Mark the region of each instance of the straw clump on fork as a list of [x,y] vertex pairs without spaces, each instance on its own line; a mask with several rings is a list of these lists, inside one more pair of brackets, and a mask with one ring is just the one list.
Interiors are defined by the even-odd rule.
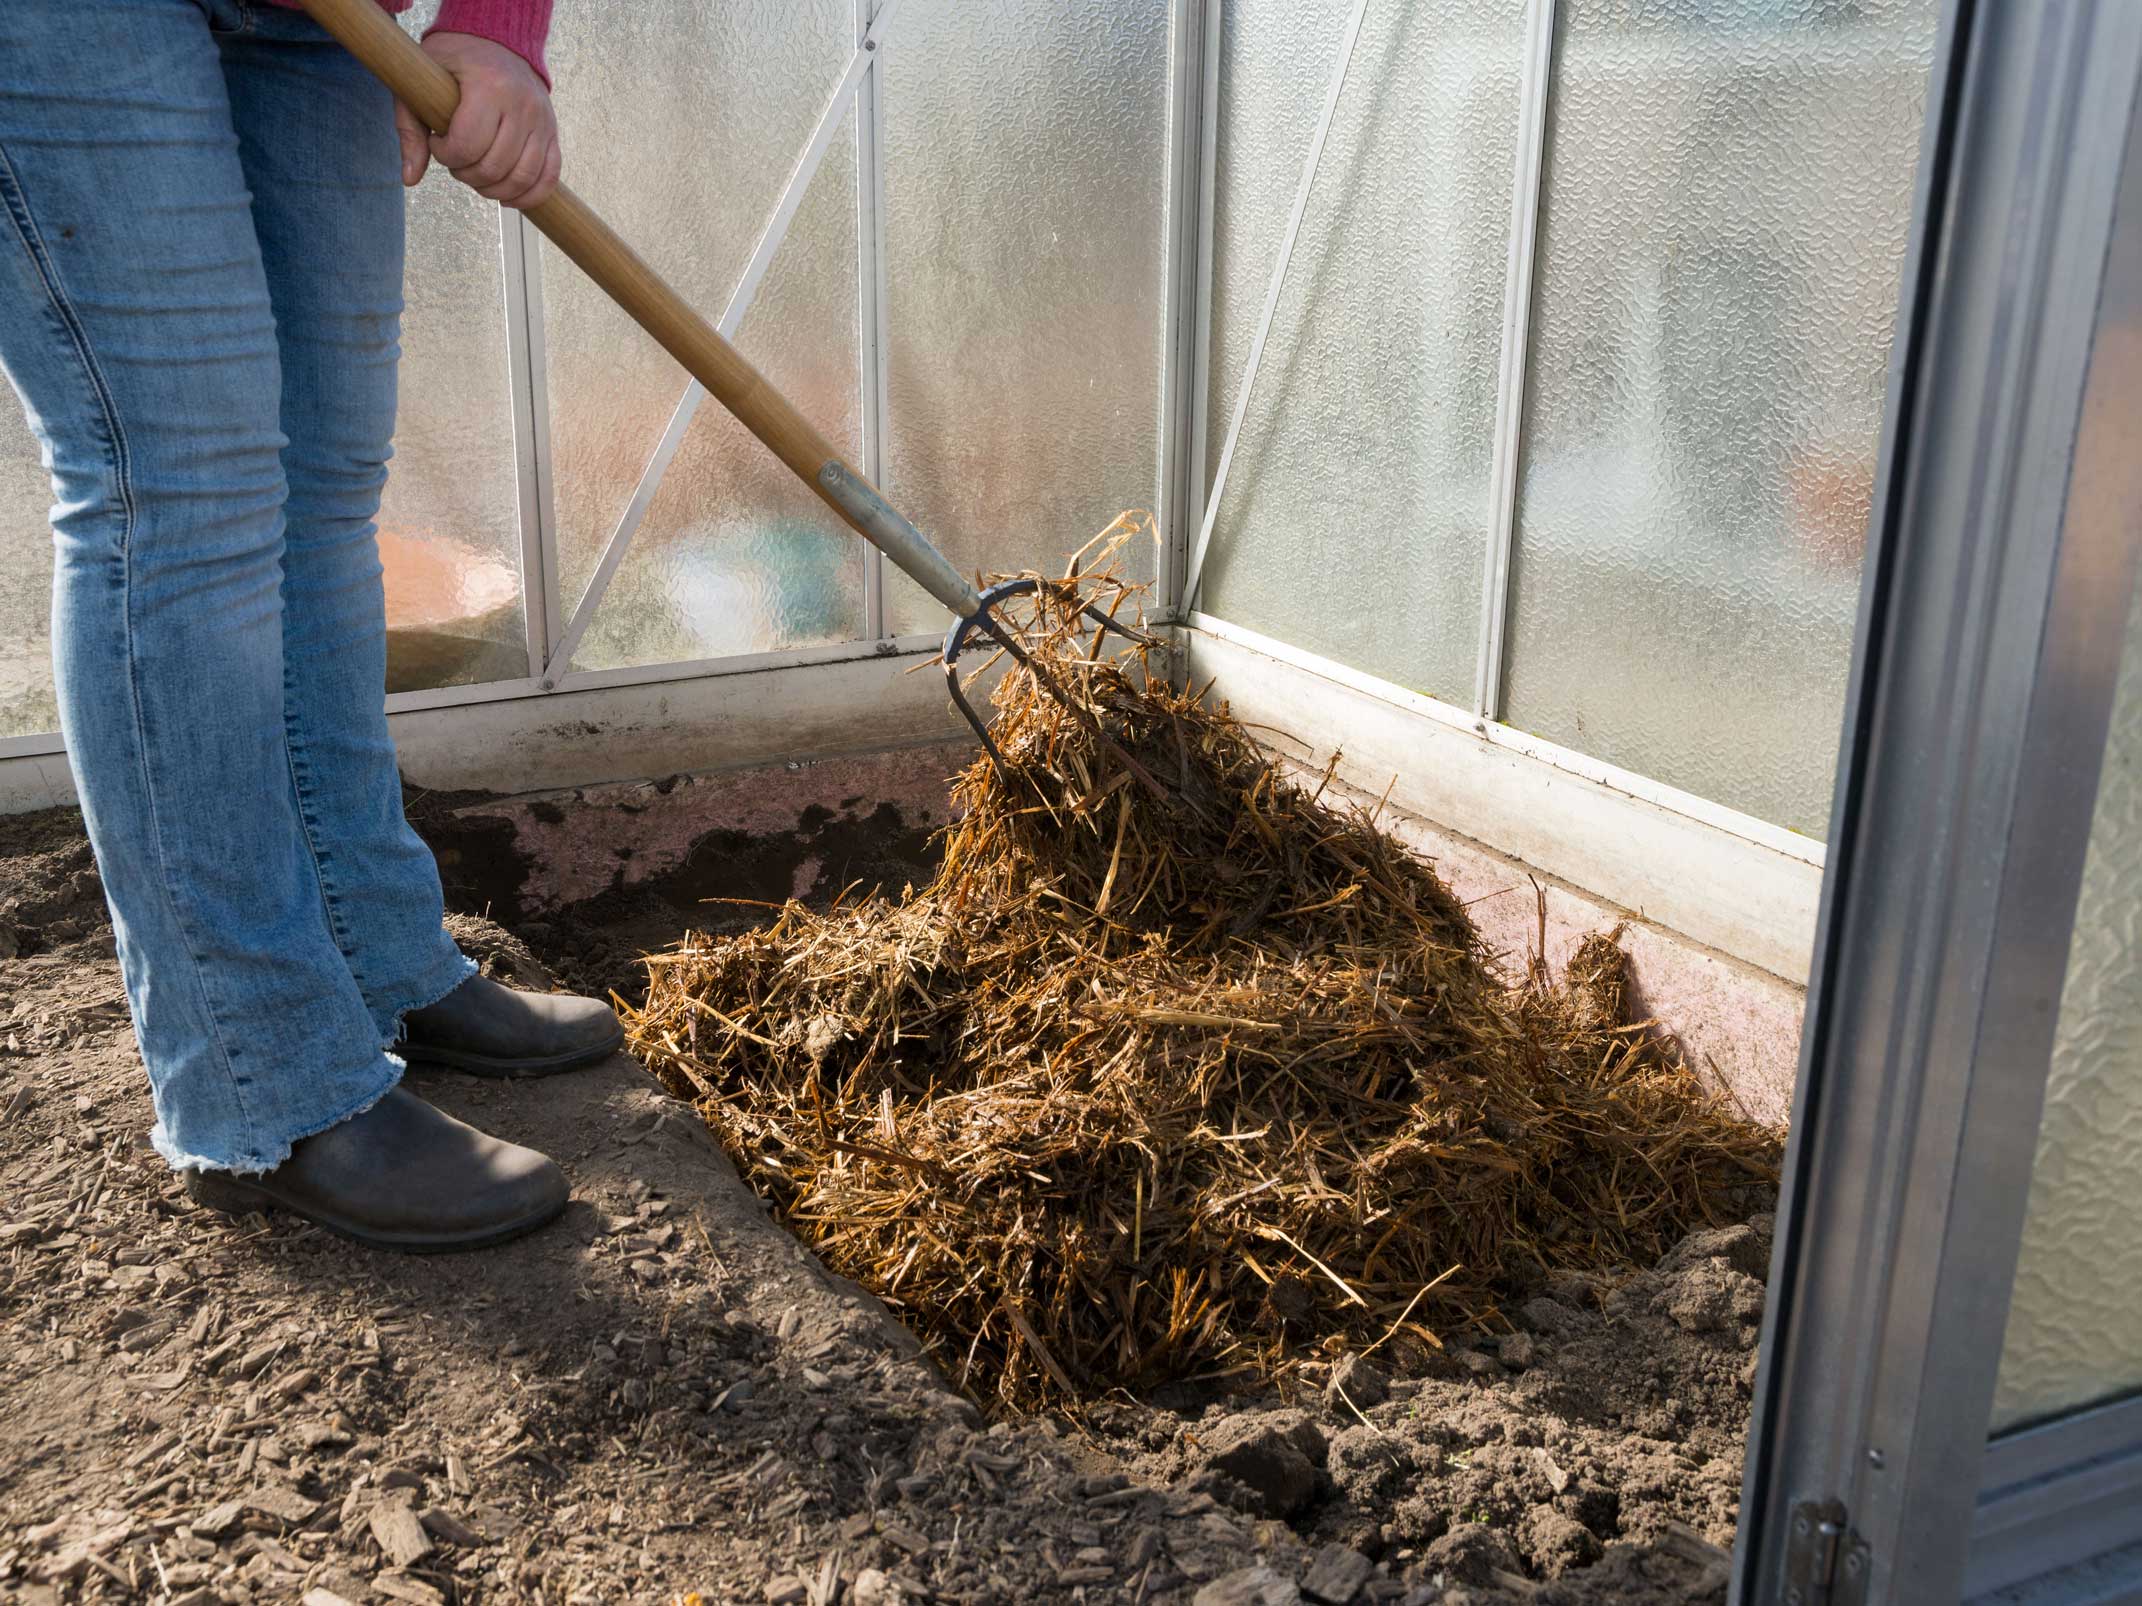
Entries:
[[[1484,1321],[1557,1268],[1600,1270],[1653,1257],[1688,1230],[1743,1215],[1776,1174],[1779,1136],[1723,1106],[1656,1032],[1625,1023],[1622,955],[1611,934],[1588,938],[1558,981],[1535,960],[1513,987],[1439,877],[1364,814],[1288,780],[1228,713],[1147,673],[1142,651],[1104,659],[1079,631],[1063,590],[1041,601],[1029,644],[1085,714],[1068,712],[1018,669],[998,683],[993,730],[1011,773],[979,760],[958,777],[941,867],[927,886],[814,911],[791,902],[762,930],[705,936],[651,959],[647,1004],[629,1020],[632,1045],[672,1091],[693,1101],[740,1169],[829,1264],[894,1303],[966,1388],[1021,1407],[1196,1374],[1273,1371],[1322,1346],[1437,1347],[1451,1323]],[[1127,606],[1131,587],[1089,577],[1082,585]]]

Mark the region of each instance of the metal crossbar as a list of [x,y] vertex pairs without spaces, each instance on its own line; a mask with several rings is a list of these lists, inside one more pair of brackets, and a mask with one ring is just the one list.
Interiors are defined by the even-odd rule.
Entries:
[[1502,718],[1503,680],[1527,378],[1537,230],[1540,215],[1557,0],[1529,0],[1516,153],[1492,467],[1489,546],[1484,567],[1481,633],[1476,668],[1475,711],[1484,721]]

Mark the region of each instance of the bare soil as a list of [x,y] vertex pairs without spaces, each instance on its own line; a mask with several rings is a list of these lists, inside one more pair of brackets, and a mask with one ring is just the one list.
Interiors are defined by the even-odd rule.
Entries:
[[[1472,1333],[1440,1355],[1346,1357],[1250,1395],[1185,1384],[1061,1417],[989,1422],[946,1386],[876,1299],[830,1275],[766,1214],[691,1116],[628,1059],[574,1077],[505,1086],[427,1077],[420,1090],[460,1116],[559,1156],[576,1183],[568,1216],[532,1239],[485,1255],[417,1260],[363,1250],[282,1218],[230,1223],[195,1210],[144,1141],[150,1115],[94,866],[72,811],[0,819],[0,1561],[0,1599],[167,1602],[606,1601],[1139,1601],[1232,1602],[1723,1601],[1767,1248],[1766,1217],[1690,1240],[1655,1267],[1564,1279],[1494,1332]],[[697,921],[751,917],[708,896],[786,896],[796,843],[710,836],[681,875],[517,924],[511,844],[458,799],[412,812],[440,851],[463,945],[514,985],[634,988],[633,957]],[[927,842],[887,811],[797,822],[813,846],[839,842],[818,888],[928,874]]]

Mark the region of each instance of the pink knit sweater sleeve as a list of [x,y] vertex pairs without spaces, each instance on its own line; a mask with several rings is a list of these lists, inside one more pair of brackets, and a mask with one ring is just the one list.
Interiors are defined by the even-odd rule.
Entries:
[[454,32],[481,36],[507,46],[528,61],[547,86],[551,83],[543,54],[551,17],[552,0],[445,0],[427,33]]
[[[480,36],[507,46],[528,61],[548,88],[551,82],[543,54],[552,12],[552,0],[444,0],[438,16],[425,33],[454,32]],[[395,14],[409,10],[414,0],[380,0],[381,8]],[[300,0],[270,0],[284,9],[300,9]]]

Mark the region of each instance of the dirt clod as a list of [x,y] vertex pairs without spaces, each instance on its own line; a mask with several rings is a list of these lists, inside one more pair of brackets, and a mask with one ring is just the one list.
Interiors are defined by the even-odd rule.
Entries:
[[1423,1554],[1423,1568],[1472,1585],[1488,1585],[1501,1575],[1523,1576],[1523,1564],[1505,1532],[1482,1521],[1455,1527],[1428,1545]]
[[1325,1389],[1327,1405],[1337,1410],[1352,1409],[1363,1410],[1384,1403],[1389,1396],[1389,1384],[1383,1373],[1361,1355],[1349,1354],[1342,1357],[1333,1367]]
[[1705,1260],[1722,1260],[1735,1272],[1760,1280],[1767,1276],[1769,1251],[1767,1231],[1761,1233],[1753,1223],[1741,1223],[1719,1228],[1700,1230],[1691,1233],[1661,1258],[1655,1270],[1670,1275]]
[[1686,1265],[1674,1274],[1654,1298],[1654,1305],[1687,1331],[1701,1333],[1736,1330],[1740,1323],[1751,1325],[1760,1318],[1763,1301],[1763,1286],[1720,1259],[1700,1259]]
[[1286,1519],[1298,1513],[1315,1498],[1328,1453],[1325,1432],[1302,1413],[1282,1411],[1264,1415],[1243,1415],[1223,1420],[1202,1434],[1205,1449],[1187,1486],[1252,1514]]
[[1589,1529],[1552,1505],[1534,1507],[1523,1519],[1518,1530],[1518,1543],[1538,1575],[1553,1578],[1595,1561],[1601,1553],[1600,1541]]

